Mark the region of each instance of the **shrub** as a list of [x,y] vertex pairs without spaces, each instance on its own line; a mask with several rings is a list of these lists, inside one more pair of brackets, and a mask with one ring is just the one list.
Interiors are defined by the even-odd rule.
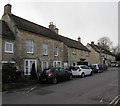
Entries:
[[15,82],[21,77],[21,73],[18,71],[17,73],[17,70],[15,66],[13,64],[9,63],[8,64],[4,64],[2,68],[2,82],[4,83],[8,83]]

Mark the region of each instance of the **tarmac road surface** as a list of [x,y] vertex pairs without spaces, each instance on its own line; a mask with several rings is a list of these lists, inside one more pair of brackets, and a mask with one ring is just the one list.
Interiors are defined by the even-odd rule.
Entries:
[[49,84],[40,84],[26,88],[17,90],[10,92],[3,92],[2,101],[3,104],[107,104],[109,105],[118,95],[118,70],[120,70],[120,69],[116,68],[112,68],[102,73],[94,74],[92,75],[94,76],[90,76],[83,78],[74,78],[73,80],[69,81],[61,82],[55,85]]

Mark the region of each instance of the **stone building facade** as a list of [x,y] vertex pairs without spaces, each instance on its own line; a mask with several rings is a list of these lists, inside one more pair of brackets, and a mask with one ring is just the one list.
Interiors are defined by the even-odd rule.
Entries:
[[[74,64],[72,63],[78,64],[76,63],[80,61],[80,59],[84,59],[85,60],[89,63],[89,54],[90,52],[81,42],[73,40],[69,38],[59,35],[59,30],[52,24],[54,23],[50,23],[49,28],[44,27],[17,16],[11,13],[11,6],[12,5],[8,4],[4,7],[4,13],[2,17],[2,20],[8,25],[9,29],[12,33],[13,36],[10,37],[10,42],[8,38],[7,41],[12,43],[13,50],[12,53],[5,53],[4,49],[5,42],[3,38],[2,40],[3,44],[2,49],[3,49],[2,62],[10,62],[15,63],[18,67],[19,70],[23,72],[23,75],[30,75],[31,70],[32,68],[32,64],[35,63],[36,70],[39,74],[45,68],[47,68],[53,66],[62,67],[66,67],[72,65]],[[7,36],[9,37],[8,33]]]
[[85,46],[91,51],[90,54],[90,64],[103,64],[110,65],[112,61],[113,63],[115,60],[115,55],[108,50],[105,49],[99,46],[101,45],[97,44],[99,45],[94,44],[94,42],[91,42],[91,44],[89,43]]

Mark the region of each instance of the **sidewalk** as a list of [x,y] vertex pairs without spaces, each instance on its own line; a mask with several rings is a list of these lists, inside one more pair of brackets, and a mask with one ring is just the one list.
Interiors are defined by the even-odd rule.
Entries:
[[2,92],[9,92],[17,90],[24,89],[34,86],[38,85],[38,81],[36,80],[30,80],[28,81],[18,82],[14,83],[4,84],[2,85],[1,83],[2,88]]

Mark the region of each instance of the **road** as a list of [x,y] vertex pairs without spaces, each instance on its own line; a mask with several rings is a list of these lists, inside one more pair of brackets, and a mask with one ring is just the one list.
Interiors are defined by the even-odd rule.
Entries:
[[102,73],[94,74],[92,75],[94,76],[90,76],[83,78],[74,78],[73,80],[69,81],[61,82],[55,85],[49,84],[39,84],[35,86],[30,86],[32,87],[16,90],[9,92],[3,92],[3,96],[2,100],[3,104],[110,104],[118,94],[118,68],[112,68]]

